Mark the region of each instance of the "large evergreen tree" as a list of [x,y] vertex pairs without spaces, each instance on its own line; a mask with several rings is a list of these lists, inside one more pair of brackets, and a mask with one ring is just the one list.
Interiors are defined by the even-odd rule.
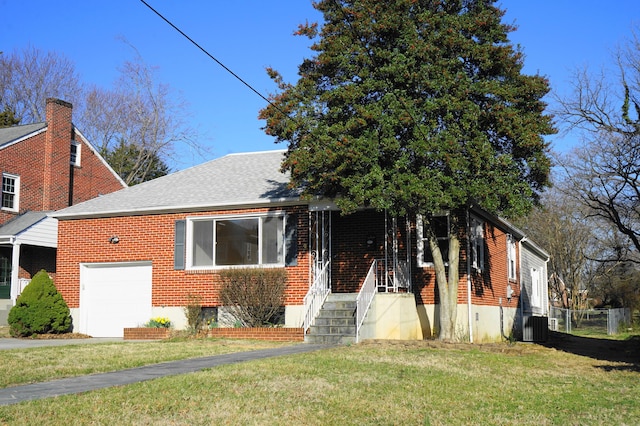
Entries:
[[[282,167],[291,173],[292,183],[302,187],[307,195],[321,194],[335,198],[345,214],[363,206],[386,210],[395,215],[423,215],[435,265],[440,304],[440,339],[455,339],[460,244],[458,228],[464,224],[464,215],[458,213],[476,203],[491,212],[508,216],[527,212],[547,184],[550,165],[547,146],[541,135],[554,133],[550,116],[544,114],[545,105],[541,99],[549,90],[546,78],[522,74],[523,54],[508,41],[508,33],[515,28],[501,22],[503,12],[490,0],[319,0],[314,6],[325,15],[321,29],[315,24],[301,25],[296,33],[312,38],[315,55],[301,64],[297,84],[287,84],[275,70],[268,70],[280,89],[260,115],[266,122],[265,131],[289,147]],[[429,215],[441,211],[450,212],[448,265],[444,262]]]
[[[19,124],[20,120],[15,114],[13,110],[7,106],[5,106],[4,110],[0,112],[0,128],[13,126]],[[2,103],[0,99],[0,106]]]
[[133,143],[128,143],[121,139],[118,144],[110,150],[100,152],[105,159],[119,176],[124,180],[127,185],[131,186],[166,175],[170,172],[169,168],[159,156],[157,152],[154,152],[148,149],[142,149],[137,145]]

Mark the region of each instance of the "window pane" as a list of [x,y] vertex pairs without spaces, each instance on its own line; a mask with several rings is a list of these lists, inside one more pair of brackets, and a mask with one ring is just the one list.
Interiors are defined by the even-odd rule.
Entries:
[[213,266],[213,221],[193,221],[193,245],[192,249],[193,257],[193,266]]
[[15,205],[15,189],[16,181],[14,177],[2,176],[2,194],[1,207],[6,208],[13,209]]
[[251,219],[216,220],[216,265],[251,265],[258,264],[258,218]]
[[437,239],[448,239],[449,237],[448,220],[448,216],[437,216],[430,218],[434,225],[434,229]]
[[13,200],[14,200],[14,196],[12,194],[4,193],[2,195],[2,207],[12,209],[14,205]]
[[283,217],[267,217],[263,219],[262,234],[262,263],[271,264],[276,264],[283,263],[283,230],[284,222]]
[[[438,242],[444,262],[448,262],[449,238],[449,229],[448,216],[434,216],[429,219],[433,225],[436,238],[437,238]],[[424,226],[423,235],[425,236],[423,254],[423,263],[433,263],[433,257],[430,248],[428,239],[426,237],[429,231],[425,228],[429,225],[425,222]]]

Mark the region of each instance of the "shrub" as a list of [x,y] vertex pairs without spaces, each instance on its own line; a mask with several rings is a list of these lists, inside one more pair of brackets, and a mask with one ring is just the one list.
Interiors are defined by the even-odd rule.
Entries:
[[287,275],[285,269],[269,268],[240,268],[225,270],[220,273],[222,284],[220,294],[221,301],[238,322],[247,327],[254,327],[272,324],[276,322],[284,302],[284,295],[287,279]]
[[10,334],[15,337],[26,337],[34,334],[63,333],[70,331],[72,323],[69,308],[46,271],[42,270],[32,278],[30,283],[26,286],[9,313],[8,320],[10,327]]
[[187,320],[188,329],[189,333],[195,335],[202,329],[204,324],[202,302],[202,297],[198,295],[190,294],[187,297],[187,303],[184,308],[184,312]]

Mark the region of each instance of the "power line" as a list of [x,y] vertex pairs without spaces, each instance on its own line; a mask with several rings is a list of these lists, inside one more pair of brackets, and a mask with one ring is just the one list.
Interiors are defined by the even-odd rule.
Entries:
[[281,112],[281,110],[266,97],[239,76],[226,66],[190,37],[160,13],[151,6],[144,0],[139,0],[158,16],[183,36],[190,42],[199,49],[211,59],[213,60],[225,70],[259,96],[264,100],[277,109]]

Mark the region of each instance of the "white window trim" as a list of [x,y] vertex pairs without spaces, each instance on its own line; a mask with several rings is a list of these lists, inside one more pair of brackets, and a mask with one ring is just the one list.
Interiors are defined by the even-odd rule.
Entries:
[[[7,173],[2,173],[2,179],[7,178],[14,179],[14,202],[12,208],[1,206],[1,210],[13,212],[19,212],[20,188],[20,176]],[[0,187],[0,194],[4,194],[4,189]],[[0,182],[0,185],[2,185],[2,182]]]
[[542,308],[542,270],[539,268],[530,268],[531,282],[531,303],[532,307],[538,308]]
[[81,166],[81,143],[80,143],[75,140],[71,140],[71,146],[75,146],[76,150],[75,161],[70,157],[70,164],[74,166],[79,167]]
[[[285,266],[286,252],[286,226],[287,216],[285,211],[277,211],[275,212],[254,213],[240,214],[230,214],[207,216],[195,216],[185,218],[186,222],[186,237],[185,241],[186,257],[185,271],[210,271],[239,268],[273,268]],[[213,265],[209,266],[193,266],[193,222],[214,220],[214,246],[215,244],[215,221],[220,220],[224,220],[265,218],[267,217],[283,217],[283,223],[282,231],[283,245],[282,262],[266,264],[261,263],[246,265],[215,265],[215,247],[213,251]],[[261,238],[258,244],[259,258],[262,258],[262,241]],[[262,227],[263,221],[259,220],[258,224],[259,228],[258,233],[262,236]]]
[[469,235],[471,252],[471,266],[473,269],[481,272],[483,270],[485,257],[484,238],[484,223],[485,222],[474,216],[470,216],[470,224]]
[[[427,268],[434,268],[434,262],[424,262],[424,256],[425,250],[429,250],[428,244],[425,244],[426,240],[423,229],[423,215],[417,215],[416,219],[417,233],[417,261],[418,267]],[[434,214],[431,216],[449,216],[449,212],[439,212],[441,213]],[[448,266],[448,262],[445,262],[445,266]]]
[[512,234],[507,234],[507,265],[508,279],[512,281],[517,281],[517,260],[516,241]]

